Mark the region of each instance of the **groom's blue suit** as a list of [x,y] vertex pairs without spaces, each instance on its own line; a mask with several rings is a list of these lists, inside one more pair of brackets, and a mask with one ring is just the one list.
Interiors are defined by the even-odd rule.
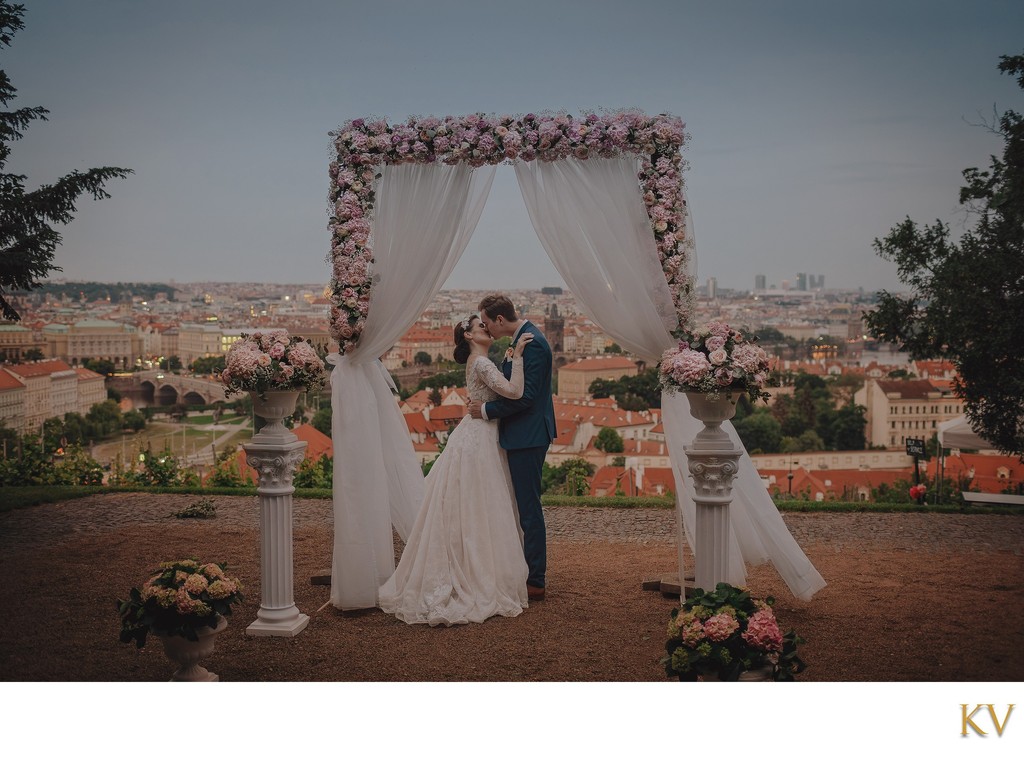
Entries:
[[[541,503],[541,480],[543,465],[549,445],[556,436],[556,428],[551,391],[552,369],[552,355],[550,347],[542,333],[527,320],[515,336],[513,347],[524,332],[529,332],[534,336],[524,350],[524,391],[522,397],[514,400],[502,398],[484,404],[483,412],[486,419],[499,419],[499,443],[506,451],[524,538],[524,553],[529,570],[528,585],[541,588],[545,587],[546,559],[546,531]],[[501,367],[507,379],[511,377],[512,366],[509,360]]]

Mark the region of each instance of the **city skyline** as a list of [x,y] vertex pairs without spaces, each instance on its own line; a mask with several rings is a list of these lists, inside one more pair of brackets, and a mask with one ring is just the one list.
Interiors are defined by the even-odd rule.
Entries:
[[[62,279],[109,282],[280,281],[283,269],[300,283],[328,282],[326,211],[330,131],[349,118],[377,114],[396,122],[411,114],[514,113],[630,107],[679,115],[687,124],[687,191],[694,222],[700,286],[715,277],[719,289],[752,290],[757,273],[776,285],[801,273],[823,275],[829,288],[899,289],[895,267],[877,257],[870,244],[907,216],[925,224],[941,218],[957,237],[966,217],[956,202],[963,168],[986,165],[1001,141],[979,124],[1008,108],[1020,110],[1017,83],[996,71],[999,55],[1018,54],[1024,8],[990,0],[970,6],[948,2],[859,3],[854,7],[823,7],[811,2],[737,3],[712,8],[689,2],[523,2],[514,12],[451,0],[433,3],[429,14],[398,1],[367,4],[312,2],[291,8],[265,2],[181,3],[160,7],[107,0],[86,4],[56,0],[29,5],[3,66],[19,93],[12,107],[43,105],[51,121],[34,123],[13,149],[8,170],[27,174],[29,188],[73,170],[105,165],[130,167],[136,174],[107,186],[113,197],[98,203],[83,200],[55,258]],[[510,167],[501,167],[476,234],[445,288],[488,290],[564,286],[533,232]]]

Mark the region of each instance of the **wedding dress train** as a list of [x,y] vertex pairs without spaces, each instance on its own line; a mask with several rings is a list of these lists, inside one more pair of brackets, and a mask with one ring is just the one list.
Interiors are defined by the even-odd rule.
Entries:
[[[424,501],[395,572],[379,590],[379,608],[410,624],[448,625],[481,622],[494,615],[513,617],[528,606],[526,583],[528,571],[523,552],[522,539],[505,451],[499,447],[497,423],[465,416],[448,437],[444,449],[426,477]],[[522,359],[517,359],[511,384],[487,358],[473,356],[467,366],[467,389],[471,400],[490,401],[498,396],[519,397],[522,393]]]

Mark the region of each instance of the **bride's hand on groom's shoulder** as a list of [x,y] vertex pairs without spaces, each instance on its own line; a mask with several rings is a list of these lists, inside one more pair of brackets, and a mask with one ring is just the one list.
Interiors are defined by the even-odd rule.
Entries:
[[534,334],[526,332],[522,334],[517,342],[513,355],[516,359],[523,355],[526,346],[534,339]]

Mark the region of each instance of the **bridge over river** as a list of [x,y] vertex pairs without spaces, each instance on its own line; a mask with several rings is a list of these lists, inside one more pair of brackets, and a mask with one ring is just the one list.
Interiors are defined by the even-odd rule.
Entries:
[[223,384],[217,379],[176,374],[159,370],[148,370],[134,373],[130,376],[121,376],[108,379],[108,385],[129,398],[138,406],[168,406],[180,403],[187,405],[205,405],[227,400]]

